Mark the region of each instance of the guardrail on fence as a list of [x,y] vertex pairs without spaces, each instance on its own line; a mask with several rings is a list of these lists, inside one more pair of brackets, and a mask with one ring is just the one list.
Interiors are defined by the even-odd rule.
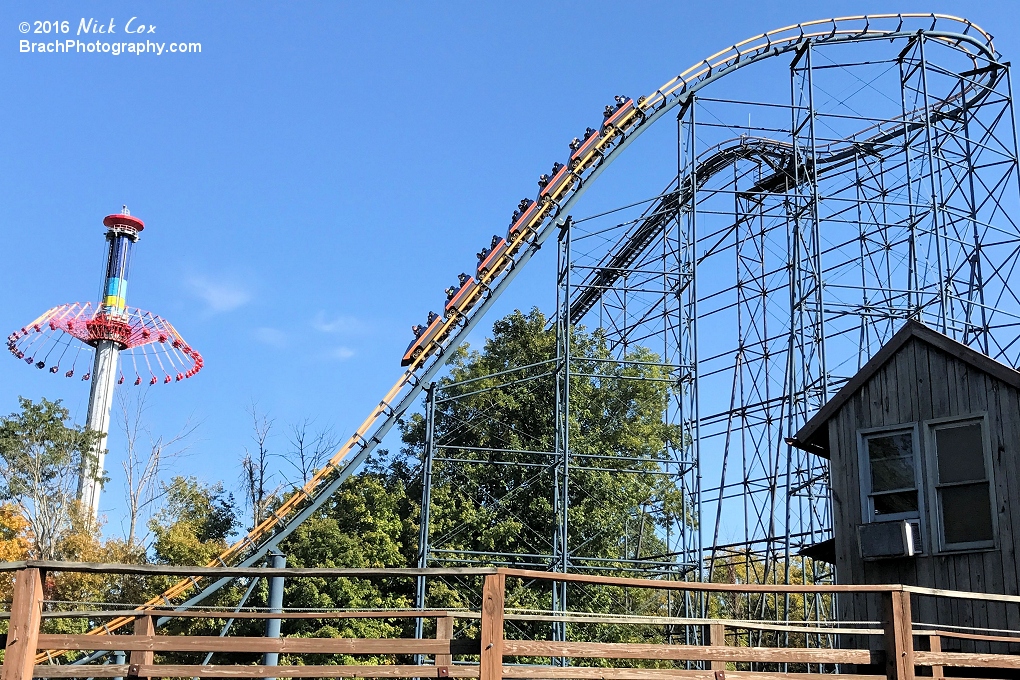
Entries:
[[[779,678],[859,680],[910,680],[918,668],[931,668],[931,677],[942,678],[944,666],[1020,670],[1020,657],[1007,653],[942,651],[943,638],[1020,645],[1020,637],[924,628],[911,619],[911,598],[944,598],[1020,605],[1019,597],[898,586],[717,584],[505,569],[300,569],[180,567],[43,562],[0,564],[0,572],[14,573],[15,581],[1,680],[28,680],[32,678],[267,678],[302,677],[535,679],[661,680],[680,677],[710,680]],[[57,611],[45,607],[43,580],[46,571],[198,576],[372,578],[457,576],[483,579],[478,610],[412,609],[304,611],[222,611],[164,608]],[[522,612],[507,608],[507,579],[518,579],[517,586],[542,588],[565,582],[575,588],[640,589],[706,597],[737,593],[774,596],[846,594],[879,598],[883,606],[881,622],[785,623],[728,618],[641,616],[584,612]],[[239,619],[347,619],[434,620],[434,638],[259,637],[156,634],[159,619]],[[584,638],[585,626],[680,625],[702,631],[693,638],[671,640],[669,644],[633,642],[595,642],[583,639],[518,639],[507,635],[507,622],[539,622],[574,625],[574,637]],[[284,653],[301,662],[305,655],[385,656],[386,663],[370,665],[273,665],[156,663],[155,653]],[[42,632],[44,618],[80,618],[94,621],[126,616],[135,619],[131,634],[55,634]],[[39,650],[120,653],[127,663],[36,664]],[[790,635],[833,640],[839,634],[856,645],[795,646]],[[755,647],[740,631],[773,631],[775,644]],[[471,638],[457,638],[454,634],[456,620],[470,622]],[[570,665],[582,659],[589,665]]]

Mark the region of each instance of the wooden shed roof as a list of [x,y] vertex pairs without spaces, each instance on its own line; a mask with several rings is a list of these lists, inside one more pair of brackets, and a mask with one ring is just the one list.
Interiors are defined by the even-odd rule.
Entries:
[[787,442],[806,451],[828,458],[827,432],[824,426],[863,385],[905,346],[909,340],[914,339],[934,347],[1020,390],[1020,372],[918,322],[908,321],[825,405]]

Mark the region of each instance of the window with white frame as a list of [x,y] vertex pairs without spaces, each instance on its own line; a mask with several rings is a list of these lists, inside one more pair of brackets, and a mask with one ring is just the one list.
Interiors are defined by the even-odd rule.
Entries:
[[864,521],[869,522],[920,518],[921,504],[916,430],[912,427],[861,432],[861,482],[864,504]]
[[993,509],[993,493],[986,418],[980,417],[926,423],[928,430],[927,443],[930,486],[934,500],[935,518],[940,550],[953,550],[992,547],[995,543],[995,519]]

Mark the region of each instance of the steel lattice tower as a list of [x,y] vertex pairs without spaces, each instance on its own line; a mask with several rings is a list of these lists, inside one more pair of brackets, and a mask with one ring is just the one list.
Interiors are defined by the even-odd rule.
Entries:
[[[496,447],[469,451],[462,446],[463,430],[484,422],[444,424],[441,403],[473,392],[466,385],[442,383],[428,393],[424,512],[419,565],[524,564],[560,571],[629,571],[687,579],[714,579],[722,568],[766,581],[811,581],[833,578],[826,565],[799,556],[799,551],[832,535],[826,462],[785,442],[908,319],[919,320],[1005,363],[1017,366],[1020,311],[1015,270],[1020,249],[1016,131],[1008,64],[922,29],[897,41],[860,40],[851,46],[810,39],[772,65],[750,68],[761,80],[736,77],[688,95],[675,119],[675,176],[655,197],[565,222],[557,233],[556,352],[546,363],[505,371],[500,384],[549,381],[555,386],[555,449],[530,452],[536,476],[547,475],[555,533],[546,544],[535,533],[534,550],[467,553],[451,547],[456,530],[432,531],[427,510],[435,466],[455,477],[457,468],[509,456]],[[669,376],[671,399],[661,418],[684,433],[655,456],[629,467],[617,460],[614,474],[626,474],[649,462],[681,492],[694,513],[693,522],[661,507],[634,507],[635,522],[653,516],[669,549],[655,556],[631,552],[609,561],[593,558],[570,531],[571,473],[598,465],[594,459],[571,449],[571,381],[607,379],[567,339],[579,325],[603,334],[616,365],[628,366],[636,346],[652,351],[658,375]],[[478,500],[499,507],[527,488],[508,488],[505,497]],[[567,609],[565,586],[552,596],[555,608]]]

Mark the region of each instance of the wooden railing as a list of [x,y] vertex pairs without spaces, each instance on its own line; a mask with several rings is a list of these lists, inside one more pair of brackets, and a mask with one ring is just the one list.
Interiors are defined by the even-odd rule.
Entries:
[[[1006,653],[942,652],[942,639],[955,638],[987,643],[1020,644],[1020,637],[944,630],[925,630],[911,622],[911,596],[1003,601],[1020,606],[1020,598],[898,586],[716,584],[540,572],[514,569],[398,570],[225,568],[212,575],[209,568],[29,562],[0,565],[0,572],[14,572],[14,591],[1,680],[28,680],[32,678],[302,678],[306,677],[531,679],[660,680],[683,677],[708,680],[784,678],[858,680],[913,680],[918,668],[931,668],[931,677],[943,678],[945,667],[1020,670],[1020,657]],[[455,575],[482,578],[481,605],[477,611],[397,609],[353,611],[226,611],[157,609],[60,612],[44,606],[43,579],[46,571],[270,577],[403,577]],[[854,594],[880,598],[884,607],[883,621],[860,625],[760,622],[734,619],[650,617],[547,612],[521,613],[506,607],[507,579],[520,579],[531,586],[563,581],[592,588],[652,589],[687,594],[754,593],[772,596]],[[255,637],[157,634],[156,624],[160,619],[423,619],[435,621],[433,638],[359,638]],[[508,639],[506,627],[509,621],[618,625],[678,622],[701,630],[694,644],[609,643],[580,640]],[[199,652],[302,655],[384,656],[394,662],[380,665],[271,665],[155,663],[155,654]],[[825,636],[844,633],[857,643],[854,647],[822,646],[746,646],[729,642],[739,639],[739,631],[756,630]],[[91,621],[124,616],[135,619],[132,634],[94,635],[52,634],[40,632],[45,618],[80,617]],[[126,663],[36,664],[39,650],[127,653]],[[470,639],[454,637],[456,619],[470,619],[478,634]],[[653,666],[669,664],[673,667],[635,667],[635,662]]]

